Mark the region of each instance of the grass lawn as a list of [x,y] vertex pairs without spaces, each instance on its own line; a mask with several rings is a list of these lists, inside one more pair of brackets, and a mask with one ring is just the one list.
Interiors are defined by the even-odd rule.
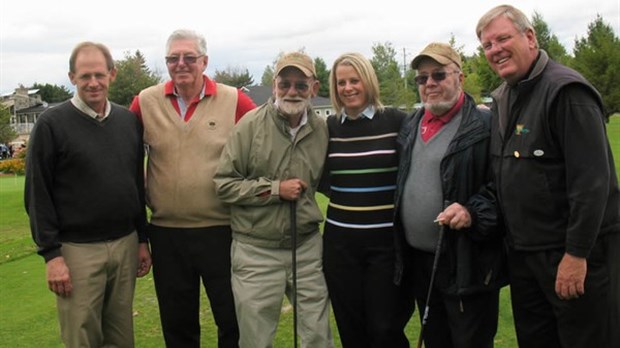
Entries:
[[[23,206],[23,177],[7,176],[0,176],[0,342],[7,347],[62,347],[56,318],[55,299],[53,295],[47,288],[45,280],[45,268],[42,258],[36,255]],[[138,280],[134,305],[136,347],[164,347],[159,320],[158,308],[151,273],[144,278]],[[516,343],[509,300],[509,288],[504,288],[501,294],[499,328],[496,338],[496,347],[517,347]],[[203,347],[216,347],[216,339],[217,335],[206,296],[202,293],[201,318]],[[284,303],[274,347],[292,347],[292,312],[288,304]],[[608,126],[608,132],[616,160],[616,172],[620,171],[620,115],[615,115]],[[406,331],[412,346],[416,345],[419,328],[417,310]],[[340,347],[336,326],[332,318],[332,328],[337,346]],[[320,194],[319,199],[324,208],[327,202]]]

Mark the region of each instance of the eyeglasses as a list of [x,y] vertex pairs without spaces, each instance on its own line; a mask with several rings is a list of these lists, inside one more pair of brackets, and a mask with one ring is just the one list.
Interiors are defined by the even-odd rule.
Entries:
[[308,91],[309,87],[310,87],[308,83],[304,82],[300,82],[292,83],[288,81],[277,82],[277,88],[281,90],[282,91],[288,91],[291,87],[292,86],[299,92],[304,92]]
[[203,55],[194,56],[190,55],[184,55],[178,56],[174,55],[172,56],[167,56],[166,55],[165,60],[167,64],[172,65],[178,64],[181,60],[183,60],[185,64],[193,64],[197,62],[198,58],[205,56]]
[[[448,74],[457,73],[459,73],[459,71],[453,71],[449,72],[445,71],[435,71],[430,74],[430,76],[435,82],[439,82],[445,80]],[[415,76],[414,81],[415,79],[416,84],[421,85],[425,85],[429,79],[429,75],[417,75],[419,76]]]

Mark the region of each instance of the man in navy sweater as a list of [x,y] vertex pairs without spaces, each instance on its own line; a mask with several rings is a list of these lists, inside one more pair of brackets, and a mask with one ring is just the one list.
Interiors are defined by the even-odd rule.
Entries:
[[72,99],[43,113],[39,118],[31,134],[28,148],[25,191],[25,207],[29,215],[32,234],[40,255],[45,259],[47,283],[50,290],[56,294],[62,340],[67,347],[133,347],[132,306],[136,276],[143,276],[150,271],[151,260],[144,232],[145,222],[142,126],[130,111],[107,100],[108,89],[116,74],[112,57],[106,46],[96,43],[84,42],[77,45],[71,54],[69,78],[76,87],[77,93]]

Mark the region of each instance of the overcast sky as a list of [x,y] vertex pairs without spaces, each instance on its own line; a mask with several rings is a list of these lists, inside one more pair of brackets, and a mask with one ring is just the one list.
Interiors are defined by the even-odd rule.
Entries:
[[[409,61],[428,43],[434,41],[447,42],[452,33],[468,55],[478,47],[475,26],[480,16],[492,7],[506,1],[420,0],[381,0],[377,1],[323,0],[303,1],[249,0],[245,1],[225,0],[181,1],[175,0],[162,2],[125,0],[86,1],[82,0],[52,1],[48,0],[4,1],[0,1],[0,93],[12,92],[19,84],[30,86],[35,82],[63,85],[73,90],[67,77],[69,53],[78,42],[89,40],[104,43],[110,48],[115,59],[123,59],[126,52],[142,51],[149,67],[167,77],[164,61],[166,39],[173,30],[181,28],[192,29],[206,35],[209,59],[207,74],[213,76],[215,71],[233,67],[247,68],[256,82],[260,82],[263,70],[280,52],[303,48],[313,57],[321,57],[330,69],[334,59],[343,52],[358,51],[370,58],[373,44],[391,42],[399,53],[398,62]],[[534,11],[540,13],[560,42],[572,53],[575,39],[587,35],[587,27],[599,13],[620,37],[620,0],[521,0],[513,3],[531,18]]]

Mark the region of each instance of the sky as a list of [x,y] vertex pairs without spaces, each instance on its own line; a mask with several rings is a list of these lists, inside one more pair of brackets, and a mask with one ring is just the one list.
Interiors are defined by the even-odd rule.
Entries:
[[[69,55],[74,46],[81,41],[101,42],[109,47],[115,59],[123,59],[126,54],[141,50],[151,70],[168,77],[164,60],[166,39],[175,29],[193,29],[206,37],[209,63],[206,73],[212,77],[216,71],[231,68],[248,69],[255,82],[259,83],[265,67],[271,64],[280,52],[304,49],[310,56],[323,58],[330,70],[333,62],[341,53],[358,51],[371,59],[373,44],[390,42],[398,53],[397,61],[408,64],[428,43],[435,41],[448,42],[452,34],[467,55],[474,53],[479,44],[475,32],[476,21],[489,9],[506,1],[491,1],[435,0],[425,1],[403,0],[319,0],[307,1],[255,0],[177,1],[110,0],[100,1],[62,0],[0,1],[0,94],[12,92],[18,85],[30,86],[34,83],[63,85],[74,91],[67,76]],[[575,39],[587,36],[587,25],[596,19],[598,13],[620,37],[620,0],[520,0],[512,3],[531,18],[535,11],[541,15],[553,33],[572,55]]]

